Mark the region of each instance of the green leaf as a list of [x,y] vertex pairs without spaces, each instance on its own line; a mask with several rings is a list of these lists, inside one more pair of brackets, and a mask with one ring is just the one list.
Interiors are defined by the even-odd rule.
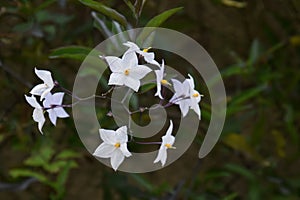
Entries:
[[260,45],[257,39],[255,39],[252,43],[249,54],[249,57],[247,62],[248,66],[252,66],[256,63],[259,58],[261,54]]
[[230,106],[237,105],[242,103],[254,97],[267,88],[265,87],[267,86],[261,85],[263,86],[258,86],[258,87],[247,90],[242,92],[237,96],[233,97],[231,103],[230,101]]
[[154,188],[151,183],[140,175],[136,174],[131,174],[131,176],[134,180],[148,191],[150,192],[153,191]]
[[183,7],[177,7],[179,8],[175,8],[165,11],[162,13],[158,15],[153,18],[147,23],[145,27],[158,27],[169,18],[173,15],[179,11],[183,9]]
[[9,171],[10,175],[14,178],[25,177],[33,177],[40,181],[40,182],[45,183],[49,185],[51,185],[49,179],[48,181],[47,177],[42,174],[35,172],[32,171],[27,169],[14,169]]
[[153,18],[147,23],[145,27],[153,27],[153,29],[144,29],[138,37],[137,42],[138,40],[138,43],[145,40],[155,29],[155,27],[158,27],[162,25],[166,20],[179,11],[183,9],[183,7],[177,7],[179,8],[174,8],[166,11],[158,15]]
[[54,150],[50,147],[45,146],[45,147],[40,149],[37,153],[32,155],[27,159],[26,159],[24,163],[28,166],[40,167],[45,166],[47,165],[54,154]]
[[154,83],[147,83],[149,84],[145,84],[140,87],[139,93],[141,94],[146,92],[156,87],[156,84]]
[[80,0],[78,1],[85,5],[99,12],[108,17],[109,17],[114,20],[118,22],[125,27],[127,26],[127,21],[125,17],[121,14],[115,10],[106,6],[103,4],[102,3],[91,0]]
[[77,60],[82,61],[83,61],[88,54],[93,50],[87,47],[79,46],[64,46],[66,47],[61,47],[53,50],[49,57],[49,58],[53,59],[62,58],[68,58]]
[[248,180],[253,183],[256,182],[256,176],[249,170],[241,166],[234,164],[226,164],[225,166],[225,170],[226,169],[233,172],[238,174],[242,176]]
[[[50,164],[44,166],[44,169],[49,172],[52,173],[57,173],[66,166],[67,163],[69,163],[69,161],[64,161],[60,160],[55,162],[54,162]],[[71,167],[77,167],[77,164],[75,162],[71,162],[72,166],[71,164]]]
[[80,157],[80,154],[76,152],[69,150],[65,150],[61,152],[56,156],[56,159],[65,159],[76,158]]

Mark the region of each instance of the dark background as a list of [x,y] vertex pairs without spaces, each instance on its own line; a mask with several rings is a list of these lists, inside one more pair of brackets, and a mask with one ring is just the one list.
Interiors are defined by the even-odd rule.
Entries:
[[[55,78],[67,88],[71,89],[84,53],[67,52],[58,56],[53,56],[54,49],[65,46],[74,45],[92,48],[106,38],[95,26],[91,13],[92,9],[76,1],[3,0],[0,4],[0,84],[1,90],[0,109],[0,199],[175,199],[281,199],[298,199],[300,194],[299,125],[300,59],[300,2],[296,0],[264,0],[240,1],[196,0],[146,1],[138,25],[124,1],[116,0],[97,1],[121,12],[134,27],[142,27],[153,17],[166,10],[177,7],[185,7],[165,22],[162,27],[170,28],[185,33],[200,43],[209,53],[221,71],[225,85],[228,99],[228,106],[226,122],[221,138],[209,156],[201,160],[196,157],[210,119],[204,117],[199,128],[199,133],[191,147],[181,158],[171,165],[159,171],[145,174],[128,174],[114,171],[103,165],[87,152],[80,141],[71,118],[64,120],[59,119],[56,129],[47,122],[44,127],[45,135],[41,136],[31,117],[32,109],[25,101],[24,97],[38,81],[33,72],[34,67],[51,70]],[[209,113],[209,101],[205,100],[199,104],[203,111]],[[114,31],[109,18],[98,14],[107,25],[108,30]],[[196,78],[196,89],[202,92],[201,80]],[[105,115],[108,110],[99,108],[99,116]],[[65,102],[70,102],[71,98],[66,98]]]

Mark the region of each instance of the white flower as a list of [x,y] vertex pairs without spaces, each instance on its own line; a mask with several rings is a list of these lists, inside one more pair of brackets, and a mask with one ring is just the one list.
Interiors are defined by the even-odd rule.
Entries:
[[44,111],[40,104],[39,104],[34,96],[32,96],[30,97],[25,95],[25,98],[28,103],[34,108],[35,108],[32,115],[34,121],[37,122],[38,122],[38,128],[39,130],[43,135],[42,128],[45,122]]
[[106,56],[105,58],[108,64],[110,69],[113,73],[110,76],[108,85],[125,85],[131,88],[135,91],[137,92],[140,86],[140,79],[141,79],[148,74],[151,70],[149,67],[142,65],[138,65],[138,60],[136,55],[135,52],[130,52],[126,51],[123,56],[121,60],[120,58],[113,56]]
[[133,51],[139,54],[144,57],[144,60],[148,63],[155,65],[159,67],[160,66],[158,62],[155,60],[155,56],[153,52],[148,52],[149,48],[150,49],[152,48],[150,47],[146,49],[141,50],[135,43],[128,41],[125,43],[122,44],[128,47],[129,47],[129,52],[132,52]]
[[201,118],[201,114],[199,104],[200,101],[202,96],[204,95],[200,94],[199,93],[199,92],[194,89],[195,85],[194,87],[194,81],[193,77],[189,74],[187,75],[191,78],[189,79],[190,89],[190,108],[194,110],[199,117],[199,121]]
[[117,131],[103,129],[99,129],[100,135],[100,136],[103,141],[97,148],[93,154],[95,156],[103,158],[111,158],[111,160],[110,160],[112,168],[116,171],[120,165],[124,160],[125,157],[129,157],[132,154],[128,151],[127,146],[128,139],[127,132],[127,126],[123,126],[116,130]]
[[48,112],[50,120],[54,126],[56,123],[57,117],[61,118],[65,118],[69,117],[69,116],[61,105],[62,105],[62,102],[64,94],[63,92],[57,92],[59,93],[54,93],[53,95],[50,93],[47,94],[44,101],[43,100],[43,105],[46,111]]
[[154,163],[156,163],[160,161],[163,167],[165,165],[167,158],[167,149],[171,149],[170,148],[174,149],[176,148],[171,145],[173,145],[175,141],[175,137],[171,135],[171,134],[173,130],[173,124],[171,120],[170,121],[170,125],[166,133],[162,138],[162,143],[159,150],[158,154],[155,160],[154,159]]
[[201,115],[200,110],[198,103],[200,102],[201,98],[204,95],[199,94],[199,92],[194,89],[194,80],[190,74],[189,75],[190,79],[186,79],[182,84],[180,81],[173,79],[172,80],[174,87],[175,93],[171,99],[170,102],[176,104],[178,104],[182,113],[183,117],[185,117],[189,110],[189,109],[193,109],[199,117],[199,121],[201,119]]
[[171,85],[168,81],[164,79],[164,60],[162,60],[162,65],[160,69],[161,70],[156,70],[154,71],[156,75],[157,89],[157,93],[156,91],[155,96],[157,96],[161,99],[163,99],[162,95],[161,94],[161,86],[164,85]]
[[38,77],[44,82],[43,84],[39,84],[34,87],[30,92],[32,95],[36,95],[41,96],[40,99],[40,100],[44,99],[47,94],[51,91],[54,86],[54,82],[51,75],[51,72],[44,70],[39,70],[35,68],[35,72]]
[[186,116],[189,110],[190,104],[190,85],[189,80],[186,79],[183,83],[175,79],[172,79],[173,87],[175,91],[175,93],[171,99],[170,98],[170,102],[175,104],[179,105],[181,111],[184,118]]

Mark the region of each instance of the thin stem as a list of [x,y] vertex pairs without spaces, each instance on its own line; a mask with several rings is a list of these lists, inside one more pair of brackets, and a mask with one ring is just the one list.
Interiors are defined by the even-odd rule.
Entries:
[[134,141],[135,140],[131,141],[138,144],[149,145],[160,145],[163,143],[161,142],[142,142]]

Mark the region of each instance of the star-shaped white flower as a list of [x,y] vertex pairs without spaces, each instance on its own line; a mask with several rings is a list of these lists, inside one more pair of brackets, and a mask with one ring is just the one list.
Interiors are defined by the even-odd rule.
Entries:
[[156,75],[157,89],[157,93],[156,91],[155,96],[157,96],[161,99],[163,99],[162,95],[161,94],[161,86],[164,85],[171,85],[168,81],[164,79],[164,60],[162,60],[162,64],[160,70],[156,70],[154,71]]
[[173,87],[175,91],[175,93],[171,99],[170,98],[170,102],[175,104],[179,105],[181,112],[184,118],[186,116],[189,110],[190,104],[190,85],[189,80],[186,79],[183,83],[175,79],[172,79]]
[[137,92],[140,86],[140,79],[141,79],[147,75],[152,70],[148,67],[143,65],[138,65],[138,60],[136,55],[135,52],[130,52],[126,51],[123,56],[121,60],[120,58],[113,56],[106,56],[105,59],[107,62],[111,71],[113,72],[110,76],[108,85],[118,85],[122,86],[123,85],[127,86],[131,88],[136,92]]
[[104,129],[99,129],[100,135],[100,136],[103,141],[97,148],[93,154],[95,156],[102,158],[111,158],[110,160],[112,168],[116,171],[120,165],[124,160],[125,157],[130,157],[132,154],[128,151],[127,146],[128,139],[127,130],[127,126],[123,126],[116,130],[116,131]]
[[191,78],[189,79],[190,89],[190,108],[194,110],[199,117],[199,121],[201,118],[201,114],[199,104],[200,101],[202,96],[204,95],[200,94],[199,93],[199,92],[194,89],[195,85],[194,87],[194,81],[193,77],[189,74],[187,75]]
[[38,123],[38,128],[41,133],[42,134],[43,134],[42,129],[43,126],[45,122],[44,111],[41,105],[37,102],[36,98],[32,95],[31,97],[25,95],[25,98],[26,100],[34,109],[32,116],[34,121]]
[[198,103],[200,102],[201,98],[204,95],[199,94],[199,92],[194,89],[194,81],[193,77],[189,74],[190,79],[185,79],[185,80],[182,84],[180,81],[173,79],[172,80],[174,87],[175,93],[171,99],[170,102],[176,104],[178,104],[182,113],[183,117],[185,117],[190,109],[194,110],[198,116],[200,121],[201,115],[200,108]]
[[160,66],[158,62],[155,60],[155,56],[153,52],[148,52],[148,50],[152,47],[141,50],[135,43],[128,41],[125,43],[122,44],[128,47],[129,47],[129,52],[132,52],[133,51],[144,57],[144,59],[147,63],[155,65],[159,67]]
[[44,81],[44,83],[36,85],[30,92],[32,95],[36,95],[41,96],[40,99],[41,100],[43,100],[47,94],[51,91],[54,86],[54,82],[51,75],[51,72],[50,72],[46,70],[39,70],[35,68],[35,72],[38,77],[43,81]]
[[167,149],[171,149],[170,148],[174,149],[176,148],[171,145],[173,145],[175,141],[175,137],[171,135],[173,130],[173,124],[171,120],[170,121],[170,125],[166,133],[162,138],[162,143],[159,150],[158,154],[155,160],[154,159],[154,163],[156,163],[160,161],[163,167],[165,165],[167,158]]
[[52,122],[52,124],[56,126],[56,125],[57,118],[65,118],[69,117],[68,113],[66,112],[62,106],[62,104],[64,93],[62,92],[57,92],[59,93],[54,93],[53,95],[50,93],[47,94],[44,101],[43,100],[43,105],[46,111],[48,112],[50,121]]

